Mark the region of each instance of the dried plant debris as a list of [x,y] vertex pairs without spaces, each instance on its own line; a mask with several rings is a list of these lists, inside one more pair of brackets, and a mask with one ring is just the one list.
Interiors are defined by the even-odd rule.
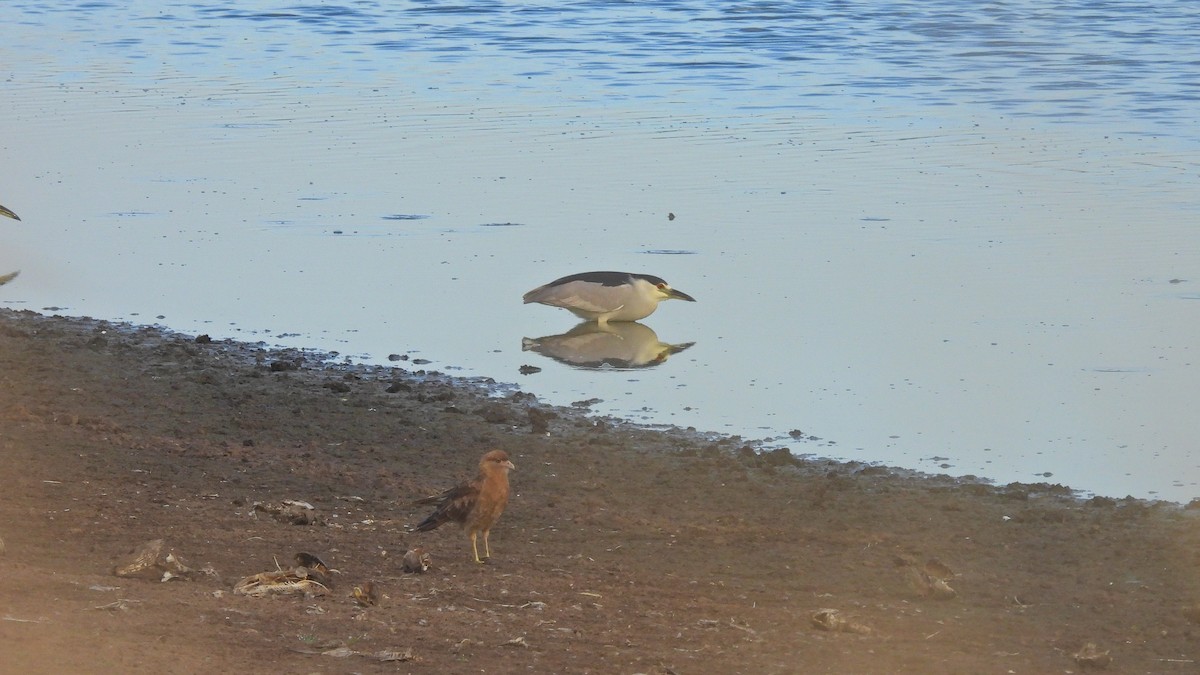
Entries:
[[319,557],[313,554],[305,552],[299,552],[295,554],[294,559],[297,565],[306,567],[312,569],[322,569],[328,572],[329,570],[328,565]]
[[264,513],[281,522],[297,525],[320,525],[324,524],[323,520],[316,511],[315,507],[307,502],[295,500],[284,500],[278,503],[253,502],[253,514]]
[[464,638],[453,645],[450,649],[451,652],[457,654],[462,652],[466,649],[472,647],[480,647],[485,646],[485,643],[471,638]]
[[500,644],[499,646],[506,646],[521,647],[529,650],[531,646],[527,641],[524,636],[518,636]]
[[125,611],[131,606],[140,603],[140,600],[135,600],[122,598],[110,603],[103,605],[92,607],[93,610],[114,611]]
[[300,653],[315,654],[335,658],[346,658],[352,656],[359,656],[383,662],[407,662],[416,660],[411,648],[403,650],[382,650],[375,652],[358,652],[346,646],[342,646],[322,651],[304,651]]
[[409,550],[404,556],[402,562],[402,570],[406,573],[423,573],[427,571],[432,567],[430,554],[420,547]]
[[811,622],[814,627],[823,630],[833,632],[844,632],[867,635],[873,632],[869,626],[846,618],[842,616],[840,610],[827,608],[815,611],[811,618]]
[[320,558],[310,553],[300,552],[294,555],[294,560],[298,568],[303,568],[307,571],[309,579],[316,581],[320,583],[328,588],[332,588],[332,575],[338,571],[332,569]]
[[374,583],[370,581],[366,581],[361,584],[354,587],[352,591],[352,596],[358,605],[364,607],[374,606],[378,604],[380,596],[378,591]]
[[372,657],[382,662],[405,662],[414,660],[414,656],[411,647],[403,651],[395,650],[382,650],[371,654]]
[[905,573],[911,587],[919,596],[940,600],[947,600],[956,598],[958,593],[947,583],[956,576],[953,570],[936,559],[931,559],[923,564],[901,559],[897,564],[904,564]]
[[949,567],[936,558],[932,558],[925,563],[923,571],[931,577],[945,581],[949,581],[953,579],[958,575]]
[[1075,662],[1083,669],[1105,669],[1112,663],[1112,659],[1109,649],[1101,652],[1095,643],[1090,642],[1083,645],[1081,649],[1073,655]]
[[164,543],[164,539],[156,539],[147,542],[136,548],[130,555],[130,562],[114,567],[113,574],[119,577],[157,578],[164,582],[175,579],[190,580],[201,574],[215,575],[211,569],[195,570],[186,565],[178,554]]
[[313,573],[306,567],[300,566],[293,569],[259,573],[239,580],[233,588],[233,593],[253,597],[264,597],[278,595],[297,595],[308,597],[323,595],[329,591],[329,587],[314,577]]

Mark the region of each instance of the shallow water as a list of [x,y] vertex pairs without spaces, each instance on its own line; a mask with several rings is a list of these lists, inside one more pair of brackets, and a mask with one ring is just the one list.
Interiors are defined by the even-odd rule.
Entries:
[[[1189,3],[1128,4],[796,3],[309,3],[16,3],[0,5],[4,98],[0,201],[24,219],[0,222],[0,271],[23,270],[2,292],[9,306],[159,323],[185,331],[339,350],[355,360],[385,361],[392,352],[432,361],[431,368],[510,381],[557,404],[599,398],[593,410],[776,441],[794,451],[996,479],[1060,482],[1098,493],[1190,500],[1200,492],[1192,402],[1200,395],[1195,360],[1200,323],[1195,60],[1200,11]],[[595,268],[657,273],[700,302],[665,304],[635,332],[650,345],[695,343],[668,357],[574,364],[522,348],[523,339],[565,335],[576,323],[565,311],[519,303],[523,292],[559,276]]]

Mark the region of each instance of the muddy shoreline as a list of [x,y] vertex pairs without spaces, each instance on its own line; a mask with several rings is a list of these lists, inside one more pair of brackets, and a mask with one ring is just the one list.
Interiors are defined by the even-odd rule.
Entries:
[[[577,409],[545,406],[530,394],[403,367],[349,365],[328,354],[177,334],[155,328],[0,309],[0,448],[8,459],[6,495],[0,499],[4,607],[0,633],[11,672],[594,672],[601,673],[982,672],[1195,672],[1200,652],[1200,508],[1131,499],[1081,498],[1060,485],[1016,484],[1002,486],[756,450],[735,439],[682,430],[651,430]],[[515,461],[512,502],[492,535],[493,560],[476,566],[459,531],[407,532],[424,513],[409,502],[471,475],[479,456],[492,446],[505,449]],[[321,592],[253,598],[232,591],[246,576],[290,567],[297,552],[314,553],[335,570]],[[163,583],[160,569],[138,578],[113,575],[137,547],[157,538],[195,573]],[[289,500],[313,506],[314,518],[297,525],[255,507]],[[415,546],[428,551],[433,567],[422,575],[403,572],[402,557]],[[367,583],[376,593],[374,603],[361,601]]]

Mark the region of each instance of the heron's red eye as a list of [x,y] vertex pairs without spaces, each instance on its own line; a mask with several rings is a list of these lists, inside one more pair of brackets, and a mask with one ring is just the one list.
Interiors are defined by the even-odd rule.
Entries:
[[664,283],[660,283],[656,285],[658,289],[662,290],[666,288],[666,284]]

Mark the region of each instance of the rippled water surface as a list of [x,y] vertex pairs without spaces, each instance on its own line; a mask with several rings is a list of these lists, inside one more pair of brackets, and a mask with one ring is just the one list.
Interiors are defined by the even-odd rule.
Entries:
[[[23,269],[0,293],[6,306],[151,323],[223,337],[335,349],[357,361],[380,361],[395,352],[445,371],[512,382],[556,404],[595,399],[594,411],[771,440],[794,451],[1008,481],[1061,482],[1096,493],[1187,500],[1200,496],[1194,400],[1200,399],[1200,153],[1200,9],[1191,2],[1097,3],[596,2],[571,3],[313,2],[3,2],[0,200],[23,218],[0,222],[0,274]],[[699,302],[671,302],[638,325],[598,333],[561,310],[520,303],[522,293],[557,276],[594,269],[624,269],[661,275]]]

